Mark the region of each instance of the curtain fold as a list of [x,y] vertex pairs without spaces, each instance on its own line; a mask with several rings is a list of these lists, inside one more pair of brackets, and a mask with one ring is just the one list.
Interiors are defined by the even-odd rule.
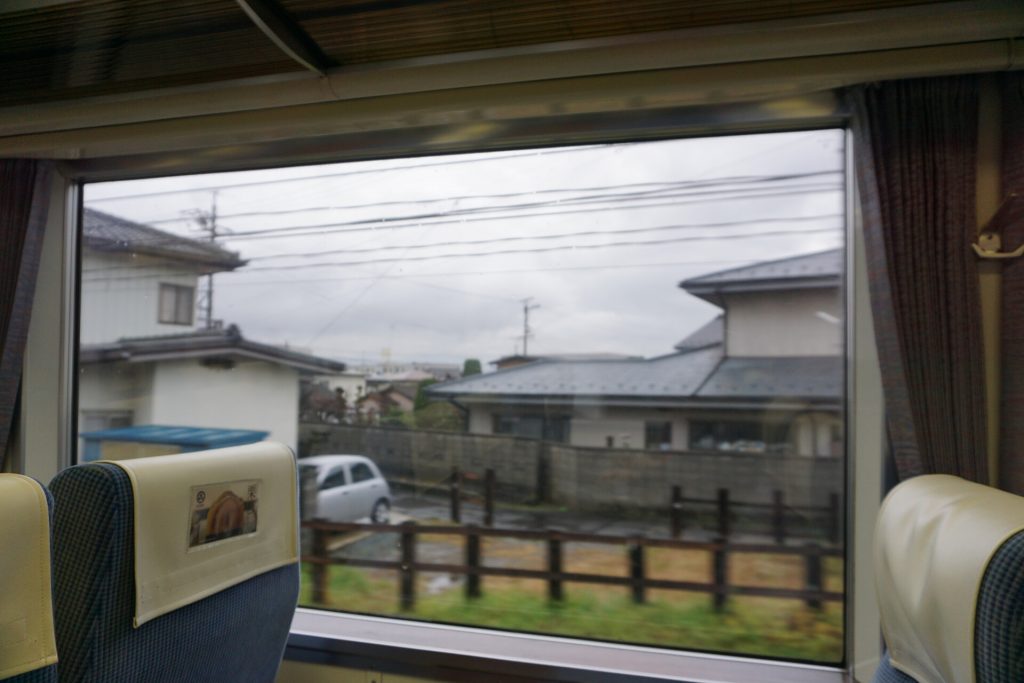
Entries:
[[48,161],[14,159],[0,161],[0,471],[3,465],[2,458],[7,451],[20,384],[24,349],[27,337],[33,297],[49,203],[51,165]]
[[861,86],[846,92],[852,116],[858,188],[862,204],[870,289],[882,375],[891,448],[900,479],[923,473],[949,473],[984,483],[987,478],[983,351],[976,262],[970,246],[976,234],[975,195],[978,120],[978,82],[973,76],[897,81]]
[[[1024,496],[1024,259],[1013,259],[1005,262],[1003,271],[1001,401],[1000,466],[999,479],[1001,488]],[[1016,72],[1002,75],[1000,79],[1002,94],[1002,189],[1004,197],[1013,192],[1024,197],[1024,74]],[[1024,243],[1024,223],[1006,225],[1003,235],[1003,249],[1009,251]]]

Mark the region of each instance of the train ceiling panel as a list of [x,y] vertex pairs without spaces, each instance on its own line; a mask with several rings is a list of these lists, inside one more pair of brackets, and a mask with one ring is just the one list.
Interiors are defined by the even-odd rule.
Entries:
[[813,17],[842,12],[862,12],[930,3],[911,0],[583,0],[177,0],[10,0],[0,5],[0,106],[92,97],[289,74],[418,59],[438,59],[467,54],[550,48],[551,44],[612,38],[661,31]]

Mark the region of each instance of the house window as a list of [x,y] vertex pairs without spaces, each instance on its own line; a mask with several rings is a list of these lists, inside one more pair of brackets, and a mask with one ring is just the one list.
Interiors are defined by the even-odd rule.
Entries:
[[672,423],[667,421],[650,421],[645,423],[645,449],[669,450],[672,446]]
[[541,440],[564,442],[568,441],[570,429],[570,419],[565,417],[552,417],[540,415],[496,415],[493,419],[493,433],[497,434],[523,437]]
[[159,314],[158,319],[160,323],[179,325],[192,325],[195,299],[195,288],[186,286],[163,283],[159,284]]
[[[671,648],[837,664],[844,660],[844,542],[809,513],[775,553],[765,551],[764,511],[781,489],[790,508],[816,511],[844,492],[845,458],[731,457],[789,453],[790,426],[800,417],[813,426],[806,438],[844,443],[844,205],[843,131],[827,130],[382,160],[177,178],[180,188],[217,193],[218,213],[233,230],[218,237],[238,257],[217,280],[217,307],[226,329],[174,336],[136,363],[111,363],[111,345],[81,348],[80,405],[112,397],[133,402],[157,423],[268,431],[303,455],[355,453],[370,458],[389,486],[366,496],[409,522],[401,536],[416,562],[401,564],[393,532],[361,527],[332,551],[323,599],[304,589],[303,606],[397,619]],[[298,396],[299,377],[358,369],[370,387],[392,387],[359,401],[359,415],[303,424]],[[174,222],[195,198],[184,191],[179,199],[123,204],[130,220],[187,240],[191,226]],[[713,572],[716,547],[704,546],[713,503],[725,487],[731,507],[728,572]],[[194,290],[162,284],[160,320],[191,323]],[[150,179],[86,185],[85,200],[147,194],[159,189]],[[151,272],[113,264],[88,274],[111,285],[91,292],[118,292],[126,277],[145,282]],[[226,354],[239,359],[232,373],[190,374],[198,354]],[[683,516],[699,525],[671,534],[672,496],[677,487],[700,508]],[[530,360],[486,372],[460,373],[475,358],[482,368],[511,355]],[[100,316],[112,300],[83,302],[82,314]],[[486,537],[469,554],[471,527],[487,526]],[[343,191],[353,174],[360,179],[358,202]],[[141,355],[145,344],[129,339],[118,350]],[[793,558],[814,543],[824,555]]]
[[695,420],[690,422],[690,448],[697,450],[708,450],[728,452],[763,453],[785,454],[792,451],[792,444],[790,439],[788,426],[761,421],[707,420]]

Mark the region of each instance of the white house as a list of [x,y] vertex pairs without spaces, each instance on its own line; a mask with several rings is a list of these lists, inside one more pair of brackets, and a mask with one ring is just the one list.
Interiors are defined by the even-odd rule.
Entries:
[[214,244],[187,239],[88,208],[84,215],[79,373],[79,432],[86,433],[109,428],[151,424],[266,431],[270,438],[295,447],[297,443],[300,376],[331,375],[345,370],[345,364],[246,339],[235,325],[222,329],[197,329],[195,308],[198,279],[201,275],[232,270],[246,264],[238,255]]
[[841,304],[839,297],[842,267],[841,251],[835,250],[726,270],[682,282],[679,287],[722,308],[724,313],[676,344],[674,353],[652,359],[543,359],[430,387],[431,395],[451,401],[466,411],[470,433],[522,435],[593,447],[652,448],[667,450],[736,450],[822,456],[839,454],[842,441],[841,402],[843,394]]

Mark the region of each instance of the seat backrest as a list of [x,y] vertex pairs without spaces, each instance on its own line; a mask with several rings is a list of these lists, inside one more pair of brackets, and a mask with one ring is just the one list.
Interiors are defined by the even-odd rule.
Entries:
[[887,654],[875,678],[876,683],[1018,683],[1024,679],[1024,558],[1024,498],[947,475],[927,475],[914,478],[897,486],[887,497],[880,510],[875,539],[875,571],[881,619]]
[[280,444],[266,442],[239,447],[110,463],[92,463],[63,470],[49,485],[57,505],[54,526],[54,571],[60,682],[167,682],[273,681],[283,653],[299,591],[296,466],[291,451]]
[[57,656],[51,595],[51,566],[50,525],[52,509],[52,499],[42,486],[31,478],[16,474],[0,473],[0,681],[7,683],[50,683],[56,680],[56,666]]

